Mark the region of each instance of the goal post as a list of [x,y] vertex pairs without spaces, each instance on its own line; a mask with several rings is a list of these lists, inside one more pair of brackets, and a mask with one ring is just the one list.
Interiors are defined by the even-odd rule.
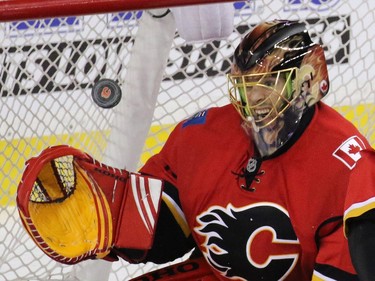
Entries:
[[180,0],[176,1],[166,0],[151,1],[147,0],[128,1],[118,0],[51,0],[47,1],[43,0],[12,0],[10,1],[2,1],[0,4],[0,22],[19,20],[48,18],[55,17],[76,16],[89,15],[103,13],[153,9],[162,8],[167,8],[183,6],[227,2],[235,2],[232,0]]
[[[323,45],[327,59],[331,84],[330,92],[323,100],[351,120],[368,139],[375,146],[375,31],[371,26],[375,23],[375,1],[328,0],[264,0],[232,1],[167,0],[161,1],[122,1],[118,0],[78,1],[13,0],[0,2],[0,232],[0,280],[84,280],[88,266],[84,263],[74,267],[59,264],[49,259],[36,247],[22,227],[15,205],[15,193],[23,171],[25,161],[50,145],[69,144],[86,152],[106,164],[137,169],[152,155],[158,152],[176,123],[205,108],[229,103],[225,73],[229,72],[233,50],[251,27],[264,20],[287,19],[304,21],[309,28],[313,41]],[[214,4],[230,4],[234,12],[232,32],[224,38],[191,42],[182,37],[174,13],[164,13],[168,8],[209,3]],[[103,78],[113,79],[122,87],[123,97],[119,105],[111,109],[99,108],[91,99],[91,90],[95,82]],[[103,273],[110,280],[128,280],[156,268],[152,263],[141,266],[130,265],[123,261],[111,263],[93,261],[94,267],[103,264]],[[142,43],[140,31],[146,24],[152,29]],[[165,17],[151,17],[158,12]]]

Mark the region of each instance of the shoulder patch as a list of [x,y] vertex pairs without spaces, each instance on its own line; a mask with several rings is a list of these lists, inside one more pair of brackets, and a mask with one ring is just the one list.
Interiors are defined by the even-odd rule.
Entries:
[[195,114],[186,120],[182,125],[183,129],[184,128],[191,125],[203,124],[206,122],[206,118],[208,110],[204,110]]
[[366,148],[366,147],[362,140],[357,136],[352,136],[346,140],[333,152],[333,156],[335,157],[344,163],[349,169],[353,169],[355,166],[357,162],[361,157],[360,151],[361,151]]

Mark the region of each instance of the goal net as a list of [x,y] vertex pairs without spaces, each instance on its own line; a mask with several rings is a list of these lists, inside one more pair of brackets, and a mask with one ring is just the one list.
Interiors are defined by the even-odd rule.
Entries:
[[[145,6],[144,1],[117,1],[92,1],[89,8],[84,0],[81,5],[68,5],[69,1],[29,1],[8,1],[0,4],[0,185],[0,281],[21,280],[128,280],[156,268],[154,264],[135,266],[122,261],[111,263],[100,261],[90,261],[74,266],[61,265],[48,258],[36,247],[22,227],[15,204],[16,191],[26,160],[52,145],[67,144],[85,151],[103,163],[135,171],[152,155],[158,152],[176,123],[204,108],[229,104],[225,74],[229,71],[234,49],[250,28],[261,21],[279,19],[301,20],[306,22],[314,41],[323,45],[329,66],[331,89],[324,101],[335,108],[358,127],[371,143],[375,146],[375,28],[375,1],[327,0],[255,0],[231,2],[229,12],[233,9],[232,31],[224,37],[194,42],[185,38],[178,28],[176,14],[163,7],[156,10],[158,1],[149,1],[153,6]],[[122,87],[122,99],[116,107],[109,109],[97,107],[90,94],[94,83],[103,78],[114,79]],[[188,1],[169,1],[171,6],[186,5]],[[61,7],[43,7],[48,3],[61,3]],[[22,9],[13,5],[25,3]],[[41,15],[53,15],[48,17],[37,18]]]

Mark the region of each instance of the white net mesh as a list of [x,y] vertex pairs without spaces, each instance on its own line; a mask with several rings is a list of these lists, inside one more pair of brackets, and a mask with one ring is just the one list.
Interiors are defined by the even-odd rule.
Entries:
[[[21,226],[15,205],[16,188],[21,177],[25,160],[37,154],[48,145],[68,144],[81,149],[106,163],[120,163],[106,149],[112,143],[111,134],[114,130],[116,109],[100,109],[92,101],[90,92],[94,82],[102,78],[115,79],[123,88],[133,81],[126,81],[127,68],[140,20],[146,12],[124,12],[85,16],[74,16],[41,20],[6,22],[0,24],[0,148],[0,280],[85,280],[79,276],[82,265],[74,267],[60,265],[46,257],[32,242]],[[328,1],[254,0],[234,3],[235,13],[233,33],[226,40],[188,44],[176,33],[168,57],[155,108],[148,103],[143,109],[140,103],[135,105],[145,112],[154,112],[150,129],[148,122],[138,116],[130,122],[132,126],[124,128],[127,132],[134,132],[145,123],[149,132],[143,148],[142,156],[135,166],[140,166],[151,155],[158,151],[175,123],[205,107],[228,104],[227,89],[225,75],[229,69],[233,50],[249,27],[261,21],[279,18],[303,20],[308,24],[313,40],[323,44],[328,59],[332,90],[324,100],[337,109],[349,119],[375,144],[375,94],[374,90],[375,60],[375,29],[370,27],[375,23],[375,1],[332,0]],[[109,280],[127,280],[152,269],[155,265],[135,266],[120,261],[103,267],[102,274],[109,275]],[[152,63],[146,60],[140,63],[148,65],[152,70]],[[129,93],[123,91],[124,101]],[[145,81],[149,78],[145,72],[144,77]]]

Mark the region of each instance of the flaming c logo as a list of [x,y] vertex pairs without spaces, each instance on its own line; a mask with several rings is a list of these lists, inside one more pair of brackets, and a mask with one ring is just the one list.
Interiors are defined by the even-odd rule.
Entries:
[[235,208],[229,203],[226,208],[218,206],[212,207],[207,211],[198,216],[197,220],[200,226],[195,229],[196,233],[205,238],[203,245],[204,254],[209,263],[225,277],[237,280],[283,280],[291,273],[297,262],[299,257],[300,245],[292,226],[288,213],[281,206],[272,203],[264,202],[240,208]]
[[109,87],[105,86],[102,90],[101,93],[101,97],[106,98],[104,99],[108,99],[110,97],[111,93],[111,89]]

